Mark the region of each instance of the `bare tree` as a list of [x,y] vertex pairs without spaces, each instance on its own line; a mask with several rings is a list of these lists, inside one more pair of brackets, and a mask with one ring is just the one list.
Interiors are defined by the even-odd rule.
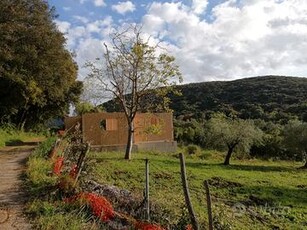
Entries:
[[[109,93],[118,102],[126,117],[128,126],[128,136],[125,157],[125,159],[131,159],[131,154],[133,143],[134,123],[134,119],[137,113],[145,108],[150,108],[167,107],[169,101],[166,96],[171,87],[167,87],[175,84],[178,80],[181,81],[181,75],[178,67],[174,62],[175,58],[163,52],[158,45],[150,45],[150,38],[144,39],[140,26],[132,26],[121,32],[116,32],[110,35],[111,45],[104,44],[105,51],[104,56],[104,61],[99,63],[100,65],[93,63],[86,65],[90,68],[91,72],[88,76],[89,79],[94,79],[105,93]],[[154,103],[154,100],[148,100],[149,95],[153,96],[160,99],[159,103]]]

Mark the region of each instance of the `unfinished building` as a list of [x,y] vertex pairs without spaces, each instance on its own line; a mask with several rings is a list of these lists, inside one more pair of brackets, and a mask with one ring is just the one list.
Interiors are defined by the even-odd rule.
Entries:
[[[82,132],[83,142],[89,142],[93,149],[100,151],[120,151],[125,149],[127,143],[128,133],[128,124],[124,113],[88,113],[81,116],[70,117],[65,118],[65,129],[69,130],[78,124]],[[153,150],[163,152],[175,152],[178,144],[174,141],[173,134],[173,117],[171,113],[138,113],[134,120],[133,151],[146,150]]]

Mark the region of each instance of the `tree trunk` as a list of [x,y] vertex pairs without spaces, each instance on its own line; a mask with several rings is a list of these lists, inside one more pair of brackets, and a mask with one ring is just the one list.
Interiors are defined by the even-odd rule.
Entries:
[[129,160],[131,159],[131,155],[133,144],[133,136],[134,132],[133,121],[128,123],[131,123],[129,124],[128,125],[128,136],[126,150],[125,155],[125,159]]
[[17,127],[19,131],[24,131],[25,123],[26,123],[26,119],[25,114],[26,114],[26,110],[23,111],[25,112],[23,112],[19,123]]
[[300,169],[307,169],[307,153],[306,155],[307,150],[303,153],[303,157],[305,161],[305,162],[304,166],[300,167]]
[[230,148],[228,145],[228,150],[224,163],[224,165],[229,165],[230,163],[230,159],[234,149],[235,148],[231,146]]
[[18,130],[23,131],[24,131],[24,127],[26,122],[26,115],[28,111],[27,106],[28,102],[26,102],[24,107],[23,110],[22,114],[21,115],[20,121],[18,125]]

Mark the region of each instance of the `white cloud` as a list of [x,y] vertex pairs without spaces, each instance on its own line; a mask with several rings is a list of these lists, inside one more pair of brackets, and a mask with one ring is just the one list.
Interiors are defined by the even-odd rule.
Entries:
[[104,0],[94,0],[94,5],[97,6],[105,6],[106,4],[105,5]]
[[70,11],[71,9],[71,7],[63,7],[63,10],[66,11]]
[[192,0],[192,9],[195,14],[200,14],[204,13],[204,12],[206,9],[208,4],[208,0]]
[[74,15],[73,18],[83,23],[84,23],[84,24],[89,22],[89,19],[85,17],[76,15]]
[[55,21],[60,31],[65,34],[67,40],[66,44],[68,49],[73,51],[76,55],[75,61],[78,63],[79,69],[79,79],[83,80],[88,73],[84,66],[87,61],[93,61],[97,58],[103,58],[103,42],[109,42],[106,40],[109,36],[109,34],[113,27],[113,19],[110,15],[101,20],[96,20],[92,21],[86,18],[78,16],[77,17],[73,17],[84,24],[79,25],[81,23],[74,24],[64,21],[55,20]]
[[100,7],[106,6],[106,2],[105,4],[104,0],[79,0],[80,4],[84,4],[86,2],[91,1],[95,6]]
[[[180,1],[167,0],[162,3],[154,1],[144,8],[146,12],[142,18],[143,30],[147,36],[152,36],[150,42],[160,42],[161,46],[165,47],[175,56],[183,74],[185,82],[191,82],[211,80],[222,80],[250,76],[271,74],[286,75],[307,76],[307,0],[246,0],[242,1],[234,0],[226,0],[216,5],[211,10],[212,4],[209,9],[207,3],[214,0],[192,0],[188,5]],[[107,40],[111,30],[117,28],[114,24],[118,23],[110,15],[101,20],[92,20],[78,15],[73,18],[82,24],[56,20],[59,29],[66,34],[68,48],[76,51],[81,76],[85,75],[85,70],[81,68],[86,60],[93,60],[103,52],[102,42]],[[126,1],[112,6],[112,9],[121,14],[136,11],[132,1]],[[94,4],[96,0],[79,0],[83,2],[88,1]],[[96,3],[105,5],[105,1],[96,1]]]
[[55,22],[57,26],[60,31],[61,32],[65,34],[69,32],[68,31],[71,25],[69,22],[65,21],[63,21],[55,20]]
[[[153,2],[148,8],[147,14],[143,18],[145,32],[160,38],[162,32],[164,40],[173,46],[170,50],[177,60],[185,77],[186,82],[224,79],[269,74],[292,75],[299,75],[303,73],[307,77],[307,61],[306,57],[307,49],[307,1],[299,0],[278,1],[274,0],[251,0],[241,1],[239,6],[235,0],[229,0],[215,6],[212,10],[211,15],[201,15],[206,9],[208,1],[198,1],[194,0],[191,8],[180,2],[167,2],[163,3]],[[213,17],[213,21],[206,21],[208,17]]]
[[124,2],[120,2],[117,4],[112,6],[112,9],[118,13],[123,15],[127,13],[127,12],[131,12],[135,11],[136,8],[134,4],[130,1],[126,1]]

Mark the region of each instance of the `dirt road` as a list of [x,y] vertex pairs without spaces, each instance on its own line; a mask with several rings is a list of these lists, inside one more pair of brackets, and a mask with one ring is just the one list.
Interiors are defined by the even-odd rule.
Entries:
[[0,230],[27,230],[32,228],[29,222],[23,213],[24,207],[27,197],[23,188],[22,187],[23,177],[23,173],[25,169],[27,157],[28,157],[33,149],[33,146],[22,146],[18,147],[7,147],[0,149]]

